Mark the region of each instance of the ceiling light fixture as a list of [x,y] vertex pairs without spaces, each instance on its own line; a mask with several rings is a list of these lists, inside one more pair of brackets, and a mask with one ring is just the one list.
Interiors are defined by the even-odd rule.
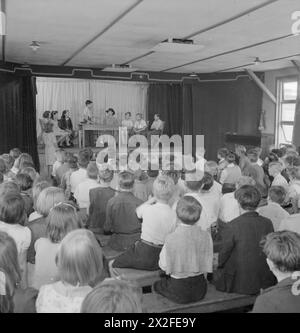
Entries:
[[258,65],[262,63],[262,61],[258,58],[260,57],[256,57],[253,63],[254,65]]
[[33,42],[29,45],[31,49],[35,52],[40,48],[40,44],[36,41],[31,41]]

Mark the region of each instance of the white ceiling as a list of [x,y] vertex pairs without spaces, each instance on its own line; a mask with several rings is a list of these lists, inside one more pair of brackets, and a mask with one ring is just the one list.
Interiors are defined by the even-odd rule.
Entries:
[[[6,61],[22,63],[49,65],[61,65],[100,68],[113,64],[130,63],[141,70],[179,72],[212,72],[228,70],[242,70],[244,64],[251,64],[256,57],[267,62],[248,68],[264,71],[292,66],[290,60],[300,60],[300,55],[276,61],[269,60],[300,54],[300,36],[294,36],[265,43],[270,40],[291,34],[292,21],[291,16],[294,11],[300,11],[300,0],[278,0],[254,11],[223,24],[220,23],[271,1],[267,0],[142,0],[6,0],[7,24],[7,32],[5,48]],[[141,57],[149,52],[155,45],[169,37],[184,38],[214,25],[218,26],[191,37],[195,43],[204,45],[204,48],[196,52],[184,54],[154,53]],[[41,43],[41,48],[35,53],[29,48],[29,44],[34,40]],[[104,32],[90,44],[89,42],[101,32]],[[250,46],[258,43],[263,43],[257,46]]]

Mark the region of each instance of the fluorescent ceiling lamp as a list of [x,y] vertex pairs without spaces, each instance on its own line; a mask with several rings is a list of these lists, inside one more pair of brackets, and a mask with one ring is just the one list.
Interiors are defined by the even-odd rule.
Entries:
[[138,70],[139,69],[135,68],[130,65],[119,65],[113,64],[110,66],[106,67],[101,71],[110,72],[133,72]]
[[6,35],[6,17],[4,12],[0,11],[0,35]]
[[173,53],[189,53],[196,52],[203,49],[205,45],[202,45],[194,44],[192,40],[185,40],[175,39],[169,38],[169,39],[160,43],[153,48],[152,47],[152,51],[158,52]]

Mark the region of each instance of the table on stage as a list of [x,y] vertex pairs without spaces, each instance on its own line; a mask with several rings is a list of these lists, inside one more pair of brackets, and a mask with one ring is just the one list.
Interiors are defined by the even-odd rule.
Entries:
[[85,132],[88,131],[93,131],[93,133],[97,132],[96,133],[98,137],[105,132],[105,134],[109,134],[108,133],[115,137],[118,135],[119,127],[103,126],[105,125],[97,124],[81,124],[79,130],[79,148],[85,147]]

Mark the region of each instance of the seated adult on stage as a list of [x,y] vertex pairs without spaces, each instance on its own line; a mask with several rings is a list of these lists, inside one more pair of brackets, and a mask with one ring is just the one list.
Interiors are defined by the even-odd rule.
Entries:
[[62,112],[62,116],[60,120],[60,128],[64,130],[69,132],[70,146],[73,146],[72,140],[73,140],[75,135],[75,131],[73,129],[72,119],[71,121],[69,110],[65,110]]
[[163,124],[164,124],[162,120],[161,121],[160,116],[159,114],[155,114],[154,116],[154,120],[152,124],[149,132],[148,133],[148,139],[152,138],[151,137],[151,135],[161,135],[163,130]]
[[104,119],[103,124],[104,126],[113,127],[118,127],[119,125],[117,118],[115,118],[115,113],[114,109],[110,108],[107,110],[106,111],[106,117]]
[[56,137],[58,137],[57,144],[58,142],[58,146],[62,146],[65,144],[68,148],[70,145],[70,132],[62,129],[59,127],[58,112],[59,111],[52,111],[51,114],[51,121],[53,125],[53,132]]
[[125,118],[122,122],[122,127],[126,127],[127,128],[128,136],[132,135],[134,125],[132,120],[131,117],[131,112],[126,112],[125,114]]
[[136,121],[135,121],[133,130],[134,134],[137,134],[147,136],[148,130],[146,121],[142,118],[142,114],[141,113],[137,113],[136,116]]

